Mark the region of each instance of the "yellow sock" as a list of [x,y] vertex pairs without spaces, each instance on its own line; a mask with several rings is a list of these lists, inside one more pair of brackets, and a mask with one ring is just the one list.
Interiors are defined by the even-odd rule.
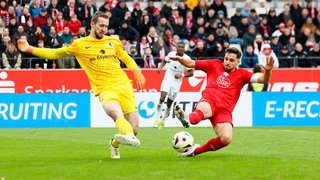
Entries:
[[117,119],[115,123],[120,133],[121,134],[130,135],[134,135],[133,129],[130,123],[124,118],[121,118]]
[[114,139],[113,139],[111,143],[113,147],[118,148],[120,143]]

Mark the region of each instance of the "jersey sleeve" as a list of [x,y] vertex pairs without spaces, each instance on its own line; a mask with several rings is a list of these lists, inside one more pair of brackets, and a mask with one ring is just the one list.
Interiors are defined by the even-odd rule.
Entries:
[[68,55],[66,49],[68,47],[63,47],[61,48],[54,49],[48,48],[34,48],[34,50],[32,54],[41,58],[49,59],[53,60],[61,58]]
[[116,39],[114,40],[117,56],[123,63],[125,63],[128,69],[132,70],[138,67],[136,63],[128,54],[124,49],[120,41],[121,40]]

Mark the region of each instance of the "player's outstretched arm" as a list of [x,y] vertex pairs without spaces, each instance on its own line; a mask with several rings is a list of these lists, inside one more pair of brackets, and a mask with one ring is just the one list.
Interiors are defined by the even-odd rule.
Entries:
[[274,67],[274,60],[272,56],[269,56],[268,58],[267,56],[266,63],[265,65],[259,65],[265,69],[265,71],[258,79],[258,83],[268,84],[267,83],[269,82],[271,75],[272,68]]
[[23,52],[29,53],[39,57],[53,60],[66,56],[67,54],[64,49],[64,48],[51,49],[49,48],[37,48],[29,45],[29,44],[26,40],[20,39],[17,41],[18,47],[18,49]]
[[178,61],[183,65],[189,68],[195,68],[195,61],[189,58],[187,58],[179,56],[170,56],[170,59],[176,61]]
[[134,82],[137,86],[138,90],[143,89],[144,89],[144,88],[146,81],[145,77],[144,76],[141,72],[141,71],[138,67],[134,69],[133,68],[134,78]]

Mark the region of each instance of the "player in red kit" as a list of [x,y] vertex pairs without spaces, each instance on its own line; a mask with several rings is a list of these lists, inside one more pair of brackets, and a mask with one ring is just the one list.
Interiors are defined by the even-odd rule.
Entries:
[[234,47],[229,47],[226,51],[223,63],[219,60],[202,60],[196,61],[178,56],[170,57],[173,60],[179,61],[184,66],[204,71],[207,75],[207,84],[205,89],[202,93],[202,97],[197,104],[194,111],[188,115],[177,105],[175,108],[175,115],[182,121],[189,121],[193,126],[205,119],[209,119],[213,127],[217,137],[211,139],[203,145],[196,144],[187,152],[179,154],[179,156],[186,156],[190,157],[209,151],[216,151],[230,144],[232,140],[232,130],[233,126],[232,117],[232,112],[239,98],[241,90],[245,84],[250,82],[257,83],[268,83],[271,76],[271,72],[274,64],[274,61],[272,57],[267,58],[265,65],[261,65],[266,71],[262,74],[258,75],[245,69],[238,68],[242,54],[240,50]]

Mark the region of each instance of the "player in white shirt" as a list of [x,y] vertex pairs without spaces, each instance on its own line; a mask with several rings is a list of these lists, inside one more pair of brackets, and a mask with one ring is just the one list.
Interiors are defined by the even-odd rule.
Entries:
[[[171,56],[180,56],[186,58],[190,58],[187,54],[183,53],[185,52],[185,47],[184,43],[180,42],[179,42],[177,46],[177,51],[173,51],[169,52],[158,68],[158,72],[160,73],[163,68],[166,64],[168,64],[167,69],[165,73],[163,81],[162,80],[160,91],[161,91],[160,96],[159,102],[157,106],[157,119],[154,124],[154,127],[157,128],[162,129],[164,125],[165,121],[165,119],[169,116],[171,107],[180,89],[182,82],[182,78],[185,77],[189,77],[193,76],[193,69],[188,68],[184,66],[177,61],[174,61],[169,58]],[[167,96],[167,101],[165,110],[163,113],[162,106],[166,99]],[[185,74],[186,69],[187,73]]]

